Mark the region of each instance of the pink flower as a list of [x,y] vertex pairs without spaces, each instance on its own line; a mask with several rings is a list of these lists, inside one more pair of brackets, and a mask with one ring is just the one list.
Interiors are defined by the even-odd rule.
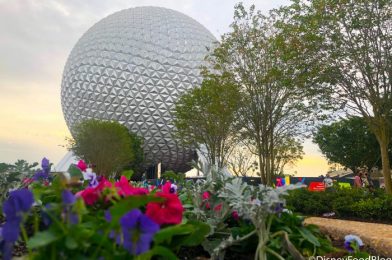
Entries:
[[35,180],[31,178],[24,178],[22,182],[23,185],[27,186],[33,182]]
[[157,196],[165,199],[165,202],[151,202],[147,204],[146,209],[146,215],[160,225],[165,224],[178,224],[182,222],[183,207],[177,195],[175,194],[160,192],[156,193]]
[[143,195],[148,194],[148,189],[144,188],[134,187],[130,185],[126,177],[122,175],[119,181],[115,183],[115,187],[116,187],[120,196]]
[[202,198],[203,202],[206,201],[205,207],[206,209],[210,209],[211,207],[210,208],[210,203],[208,201],[210,197],[210,193],[206,191],[206,193],[205,191],[202,195]]
[[111,182],[106,179],[105,177],[102,177],[101,180],[100,180],[98,185],[95,189],[98,191],[102,191],[106,188],[112,188],[112,186],[113,186]]
[[169,181],[165,183],[161,188],[162,192],[166,193],[170,193],[172,194],[177,192],[177,185],[173,184]]
[[204,192],[202,195],[202,199],[204,200],[208,200],[210,197],[210,195],[208,191]]
[[162,192],[165,193],[170,193],[171,184],[170,181],[166,182],[161,188]]
[[92,205],[98,200],[100,196],[100,192],[97,191],[96,188],[88,188],[76,194],[78,196],[80,195],[83,199],[86,204],[88,205]]
[[101,196],[102,191],[107,188],[112,188],[112,183],[103,177],[102,177],[100,182],[99,183],[96,187],[90,187],[84,190],[77,193],[76,196],[81,196],[86,204],[89,205],[93,205]]
[[77,164],[77,167],[83,172],[85,172],[87,168],[87,164],[82,160],[79,160]]
[[216,212],[217,212],[221,211],[222,207],[222,203],[221,203],[217,205],[216,205],[213,210]]
[[232,213],[232,217],[237,221],[239,220],[239,216],[237,211],[233,211]]

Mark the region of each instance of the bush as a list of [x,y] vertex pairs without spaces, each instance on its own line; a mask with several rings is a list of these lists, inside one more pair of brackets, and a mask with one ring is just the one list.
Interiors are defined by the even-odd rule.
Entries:
[[74,140],[71,140],[69,144],[69,149],[73,151],[76,155],[87,162],[94,164],[96,173],[100,175],[108,176],[117,174],[127,167],[133,167],[138,168],[143,160],[143,152],[141,146],[141,140],[136,134],[130,133],[126,127],[116,122],[93,120],[87,120],[77,124],[73,130]]
[[349,218],[376,221],[392,222],[392,196],[385,194],[385,192],[381,190],[377,190],[372,193],[363,189],[343,189],[336,188],[321,192],[311,192],[306,189],[298,189],[289,192],[289,195],[286,199],[287,207],[295,212],[307,215],[319,216],[328,212],[335,212],[336,216],[343,218]]

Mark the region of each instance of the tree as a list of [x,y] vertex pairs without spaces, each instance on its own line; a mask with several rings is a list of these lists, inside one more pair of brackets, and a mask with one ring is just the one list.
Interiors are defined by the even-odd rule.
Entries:
[[392,98],[392,32],[391,28],[392,18],[392,4],[390,0],[356,1],[321,0],[319,1],[295,1],[290,8],[291,18],[289,22],[291,30],[296,32],[302,39],[295,38],[296,41],[312,41],[305,50],[319,58],[312,60],[317,62],[308,66],[315,68],[324,68],[320,73],[324,80],[325,87],[333,90],[333,103],[340,105],[348,115],[361,115],[377,139],[380,149],[386,191],[392,194],[392,184],[388,151],[391,138]]
[[109,176],[117,174],[127,166],[140,163],[139,159],[143,158],[142,150],[140,146],[141,140],[136,134],[130,133],[126,127],[116,122],[102,121],[92,119],[83,121],[75,126],[73,129],[73,140],[70,140],[68,148],[73,151],[75,155],[92,164],[95,165],[95,170],[97,174],[102,175]]
[[35,167],[39,165],[37,162],[30,164],[25,160],[18,160],[12,165],[10,165],[9,170],[15,172],[21,172],[31,173],[33,172]]
[[257,172],[257,159],[253,153],[251,153],[247,147],[241,145],[237,145],[230,154],[228,158],[227,163],[229,169],[235,176],[239,177],[243,177],[250,176]]
[[252,6],[247,12],[241,3],[235,7],[234,21],[231,26],[231,31],[223,36],[220,44],[208,59],[214,69],[232,74],[241,90],[242,102],[239,110],[238,127],[243,138],[249,140],[249,146],[254,147],[258,160],[262,182],[268,185],[272,185],[273,176],[277,173],[279,167],[276,163],[276,151],[283,140],[301,139],[306,131],[308,124],[313,118],[312,113],[318,104],[312,97],[311,88],[307,85],[306,76],[313,72],[304,67],[302,70],[295,66],[293,60],[300,59],[298,49],[291,49],[286,46],[278,26],[280,14],[279,12],[273,12],[268,16],[264,16]]
[[33,169],[38,165],[37,161],[31,164],[24,160],[17,160],[14,164],[0,163],[0,204],[2,204],[4,200],[8,197],[9,191],[15,189],[19,189],[25,186],[23,182],[24,179],[32,177],[36,169]]
[[[196,147],[199,151],[204,152],[206,157],[210,164],[219,168],[223,168],[235,141],[233,137],[235,133],[234,122],[240,101],[240,97],[238,87],[233,81],[230,73],[214,74],[204,71],[204,78],[201,86],[193,89],[181,96],[177,102],[173,112],[174,116],[174,123],[176,127],[176,134],[179,139],[186,144]],[[205,151],[200,147],[205,146]]]
[[0,163],[0,173],[3,173],[8,171],[8,170],[11,166],[10,164],[4,163]]
[[[381,166],[381,158],[379,146],[376,138],[369,128],[364,119],[360,117],[351,117],[328,125],[324,125],[319,127],[313,138],[313,142],[317,143],[321,151],[328,160],[332,163],[338,163],[354,171],[358,167],[366,166],[370,168],[373,166]],[[390,150],[389,154],[389,158],[392,158],[392,153]]]
[[301,160],[303,157],[304,153],[302,144],[297,140],[293,138],[287,138],[280,140],[275,146],[274,156],[275,160],[274,165],[276,166],[275,175],[278,175],[283,176],[284,174],[284,168],[288,165],[294,165],[296,161]]

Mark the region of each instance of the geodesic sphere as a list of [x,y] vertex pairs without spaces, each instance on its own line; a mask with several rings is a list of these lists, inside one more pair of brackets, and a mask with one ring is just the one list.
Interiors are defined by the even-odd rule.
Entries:
[[216,40],[208,30],[192,18],[173,10],[157,7],[137,7],[115,13],[99,21],[84,34],[74,47],[66,63],[63,75],[61,90],[61,100],[64,116],[71,133],[74,125],[83,120],[88,119],[113,120],[127,126],[129,130],[144,138],[144,149],[147,166],[161,162],[163,169],[170,169],[176,171],[184,171],[189,169],[188,163],[195,153],[191,150],[181,147],[175,140],[172,135],[174,127],[171,111],[174,107],[176,101],[181,94],[201,83],[200,67],[208,50]]

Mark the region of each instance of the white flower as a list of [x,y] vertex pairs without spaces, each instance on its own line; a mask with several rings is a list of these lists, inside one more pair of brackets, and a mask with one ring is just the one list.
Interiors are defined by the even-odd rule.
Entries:
[[92,168],[87,168],[85,172],[82,172],[84,180],[89,180],[93,177],[95,176],[96,178],[96,174],[92,171]]
[[87,168],[85,172],[82,172],[84,180],[89,180],[89,186],[94,188],[94,187],[98,186],[99,183],[97,179],[96,173],[93,172],[91,168]]

